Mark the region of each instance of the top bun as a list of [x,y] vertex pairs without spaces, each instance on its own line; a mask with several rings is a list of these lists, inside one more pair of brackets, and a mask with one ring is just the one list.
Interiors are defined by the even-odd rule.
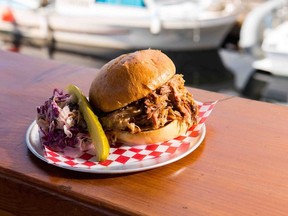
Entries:
[[174,76],[176,71],[175,65],[170,58],[159,50],[147,49],[149,50],[142,50],[127,54],[124,54],[112,60],[103,66],[97,74],[91,85],[89,93],[89,100],[92,106],[104,112],[110,112],[123,107],[146,96],[154,90],[161,86]]

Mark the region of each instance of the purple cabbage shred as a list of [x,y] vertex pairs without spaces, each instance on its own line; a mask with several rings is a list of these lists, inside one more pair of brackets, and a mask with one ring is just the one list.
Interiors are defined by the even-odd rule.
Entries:
[[59,89],[54,89],[53,94],[45,103],[37,108],[37,119],[36,121],[39,127],[40,135],[41,139],[41,143],[52,150],[57,151],[63,152],[66,147],[78,148],[87,145],[91,144],[91,140],[88,132],[86,123],[83,118],[81,114],[77,103],[72,102],[70,95],[58,90]]

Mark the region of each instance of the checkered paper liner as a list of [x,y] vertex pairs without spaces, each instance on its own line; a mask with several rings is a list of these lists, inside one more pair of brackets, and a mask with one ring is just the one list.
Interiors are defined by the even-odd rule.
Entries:
[[122,166],[126,166],[133,163],[142,162],[145,160],[154,159],[161,157],[168,157],[174,154],[178,151],[184,152],[189,149],[191,143],[195,142],[200,133],[204,123],[212,111],[217,101],[212,102],[197,102],[199,107],[198,121],[197,125],[191,127],[185,134],[171,140],[165,142],[146,145],[142,145],[130,146],[122,144],[118,144],[110,147],[110,152],[108,157],[105,161],[101,162],[96,161],[95,153],[92,148],[92,150],[85,151],[81,153],[79,157],[74,158],[66,156],[58,152],[52,151],[44,146],[44,156],[48,162],[57,166],[64,167],[70,169],[98,169],[113,168],[117,169],[117,167]]

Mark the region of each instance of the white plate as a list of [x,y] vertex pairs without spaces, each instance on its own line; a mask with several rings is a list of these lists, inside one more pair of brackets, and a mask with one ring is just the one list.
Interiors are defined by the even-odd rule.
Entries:
[[[107,166],[81,167],[72,167],[64,163],[57,164],[49,162],[53,165],[66,169],[82,172],[97,173],[107,174],[126,173],[142,171],[159,167],[172,163],[186,156],[195,150],[202,142],[204,138],[206,133],[206,128],[204,123],[199,132],[200,132],[198,136],[194,137],[188,137],[188,144],[186,138],[185,144],[189,145],[186,149],[179,148],[174,152],[170,154],[164,154],[158,157],[150,158],[138,161],[129,161],[125,164],[117,163],[113,163]],[[39,139],[38,126],[35,121],[29,126],[26,135],[26,142],[29,149],[32,153],[40,159],[48,163],[47,159],[44,155],[43,149]]]

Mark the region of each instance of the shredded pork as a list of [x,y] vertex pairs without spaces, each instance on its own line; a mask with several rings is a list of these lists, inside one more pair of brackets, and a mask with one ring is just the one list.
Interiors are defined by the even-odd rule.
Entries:
[[181,119],[190,124],[196,124],[196,117],[198,110],[197,105],[194,101],[192,96],[185,87],[182,75],[176,74],[165,84],[151,93],[146,97],[130,104],[127,106],[107,114],[107,115],[100,117],[101,124],[106,132],[119,130],[122,131],[128,131],[131,133],[161,128],[172,121],[177,119]]

